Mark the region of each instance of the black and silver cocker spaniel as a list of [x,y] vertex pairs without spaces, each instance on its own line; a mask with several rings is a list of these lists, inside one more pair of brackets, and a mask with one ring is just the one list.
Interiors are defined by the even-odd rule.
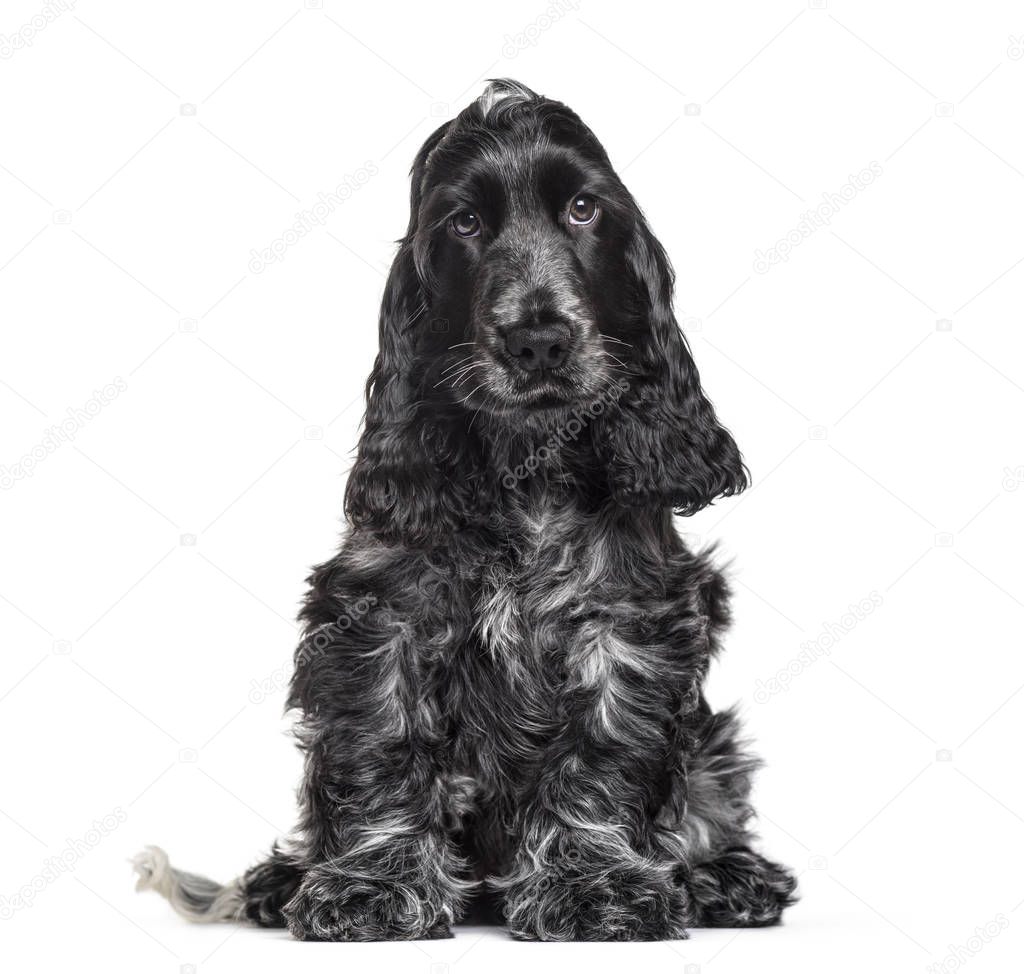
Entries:
[[753,851],[749,792],[756,761],[743,751],[733,713],[711,711],[701,689],[729,619],[727,586],[707,555],[689,550],[674,529],[673,514],[690,514],[747,486],[747,473],[733,438],[716,417],[672,312],[673,271],[662,248],[594,135],[571,110],[512,81],[500,81],[428,138],[412,165],[411,218],[389,275],[380,316],[379,351],[368,385],[365,423],[345,497],[349,529],[338,555],[312,573],[288,704],[299,712],[298,738],[305,757],[299,826],[268,858],[226,886],[173,868],[155,846],[136,858],[140,888],[155,888],[193,921],[238,920],[287,928],[303,940],[400,940],[447,937],[459,920],[504,922],[514,937],[538,941],[682,939],[690,926],[750,926],[774,924],[794,897],[791,873]]

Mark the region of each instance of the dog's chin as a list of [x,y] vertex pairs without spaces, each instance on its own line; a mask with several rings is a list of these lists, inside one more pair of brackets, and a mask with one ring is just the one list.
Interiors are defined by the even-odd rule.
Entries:
[[594,399],[600,390],[595,382],[583,382],[579,376],[557,369],[527,374],[509,372],[505,374],[501,393],[495,394],[490,405],[491,412],[514,424],[523,424],[527,426],[547,427],[570,415],[573,409]]
[[581,392],[576,383],[555,373],[535,373],[528,381],[517,383],[513,400],[516,406],[526,411],[542,411],[563,408],[576,402]]

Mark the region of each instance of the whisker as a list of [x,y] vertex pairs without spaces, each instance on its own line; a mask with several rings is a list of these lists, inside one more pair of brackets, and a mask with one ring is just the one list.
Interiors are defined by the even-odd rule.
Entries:
[[614,367],[609,367],[607,372],[611,375],[618,375],[634,377],[638,374],[637,373],[621,369]]
[[471,346],[476,344],[475,340],[470,342],[467,342],[455,344],[448,347],[449,351],[460,347]]
[[467,429],[467,436],[471,431],[476,418],[480,413],[483,407],[484,403],[482,401],[480,405],[476,410]]
[[463,399],[459,400],[459,405],[464,404],[477,392],[486,384],[482,383],[475,388]]
[[457,380],[453,384],[453,388],[456,388],[461,385],[473,370],[483,363],[474,363],[462,372]]
[[598,333],[601,338],[605,340],[615,342],[622,345],[626,347],[632,348],[633,345],[612,336],[605,335],[602,333]]
[[448,381],[457,379],[464,375],[478,365],[483,363],[473,363],[472,365],[466,366],[459,372],[444,376],[433,386],[434,389]]
[[476,368],[483,364],[478,362],[465,367],[463,370],[456,374],[450,375],[440,381],[442,382],[452,380],[452,388],[457,388],[467,376]]
[[611,359],[624,368],[626,368],[626,364],[606,350],[604,350],[604,355]]
[[604,348],[602,351],[606,359],[610,359],[617,363],[622,368],[615,368],[613,365],[608,367],[610,372],[624,375],[635,376],[639,375],[637,371],[630,370],[627,365]]
[[472,352],[471,354],[444,369],[441,374],[443,375],[457,368],[461,365],[473,359],[474,355]]

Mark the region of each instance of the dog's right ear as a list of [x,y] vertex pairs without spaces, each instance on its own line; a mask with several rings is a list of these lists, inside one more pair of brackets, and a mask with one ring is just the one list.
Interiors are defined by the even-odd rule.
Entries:
[[367,407],[356,460],[349,477],[345,494],[345,513],[354,526],[370,528],[386,540],[421,546],[465,524],[478,493],[480,478],[466,445],[440,418],[429,414],[422,406],[423,397],[415,381],[417,334],[426,324],[430,302],[429,283],[417,255],[420,205],[430,157],[449,129],[450,121],[434,132],[418,152],[411,172],[410,221],[387,278],[379,320],[379,351],[366,387]]

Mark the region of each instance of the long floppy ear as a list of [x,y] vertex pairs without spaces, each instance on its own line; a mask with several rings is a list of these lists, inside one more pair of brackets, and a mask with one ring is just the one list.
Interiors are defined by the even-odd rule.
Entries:
[[387,278],[379,320],[379,351],[366,387],[367,407],[356,459],[345,490],[345,513],[353,525],[372,529],[386,539],[419,546],[443,537],[443,532],[465,526],[479,493],[480,466],[455,419],[423,404],[423,362],[417,360],[418,337],[427,326],[430,296],[414,254],[423,179],[430,153],[437,147],[451,123],[446,123],[431,135],[420,150],[413,165],[410,222]]
[[634,352],[639,376],[627,379],[629,385],[595,437],[595,447],[606,463],[612,492],[621,503],[631,506],[652,504],[670,507],[687,516],[712,503],[717,497],[737,494],[748,485],[748,474],[732,435],[717,419],[714,408],[702,390],[697,369],[672,311],[673,271],[665,253],[638,210],[634,232],[627,248],[627,260],[633,277],[635,312],[641,320]]

